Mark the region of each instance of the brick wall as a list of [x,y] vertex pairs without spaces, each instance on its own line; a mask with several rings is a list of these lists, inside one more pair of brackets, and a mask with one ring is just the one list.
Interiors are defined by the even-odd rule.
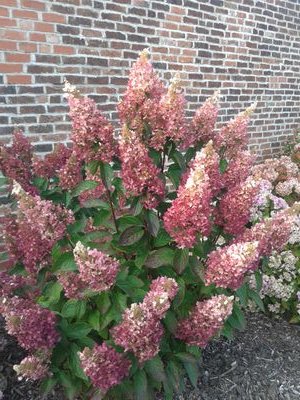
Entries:
[[216,89],[220,89],[223,95],[222,120],[226,120],[258,99],[258,110],[251,125],[252,145],[260,155],[267,156],[280,151],[280,147],[292,132],[299,127],[300,85],[300,2],[296,0],[197,0],[144,1],[140,0],[55,0],[51,1],[33,0],[0,0],[0,113],[0,140],[8,142],[14,126],[20,125],[32,139],[38,152],[50,152],[54,142],[67,141],[69,127],[62,95],[62,83],[64,77],[88,94],[92,94],[102,110],[116,120],[115,106],[126,84],[128,70],[142,48],[150,47],[153,54],[153,59],[162,77],[167,80],[174,71],[180,71],[188,101],[188,115],[192,114],[199,104]]

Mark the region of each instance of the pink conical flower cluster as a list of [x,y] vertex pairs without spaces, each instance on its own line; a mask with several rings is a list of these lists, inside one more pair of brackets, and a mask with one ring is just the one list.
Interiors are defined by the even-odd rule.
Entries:
[[131,307],[124,312],[122,322],[111,330],[112,336],[116,344],[123,347],[127,351],[131,351],[138,359],[140,363],[152,358],[159,352],[159,347],[160,341],[163,335],[163,327],[160,321],[163,317],[170,306],[170,302],[177,293],[178,287],[175,281],[170,278],[160,277],[152,282],[150,289],[143,302],[139,304],[133,303]]
[[120,266],[117,260],[96,249],[91,249],[85,246],[80,242],[77,243],[74,249],[74,257],[79,269],[79,279],[86,283],[86,287],[91,290],[100,292],[108,290],[115,282]]
[[112,347],[103,342],[101,346],[96,344],[92,349],[86,347],[83,351],[79,353],[82,368],[85,374],[90,378],[93,385],[105,392],[112,387],[120,383],[129,373],[131,362],[125,358],[123,354],[119,353]]
[[70,299],[80,299],[84,298],[85,294],[85,290],[87,289],[87,284],[81,278],[80,274],[77,272],[69,271],[65,271],[67,272],[61,272],[57,274],[57,279],[58,281],[61,285],[63,287],[65,296]]
[[55,326],[57,321],[56,316],[52,311],[45,309],[28,299],[24,299],[17,297],[13,297],[9,299],[4,298],[0,307],[0,313],[4,316],[6,323],[6,328],[9,334],[15,336],[19,344],[24,348],[31,351],[45,349],[45,350],[53,348],[59,339],[59,336]]
[[33,149],[28,138],[25,137],[21,131],[15,131],[14,133],[13,142],[11,147],[5,146],[0,146],[0,169],[4,175],[13,181],[17,181],[27,193],[36,194],[37,192],[36,188],[32,184],[32,178],[31,168],[33,152]]
[[21,189],[20,185],[15,184],[13,193],[15,193],[19,200],[18,216],[14,224],[10,223],[6,232],[6,240],[11,243],[10,250],[15,251],[12,255],[15,259],[22,258],[25,267],[29,273],[34,273],[38,270],[40,265],[47,261],[47,258],[54,244],[64,236],[68,224],[74,222],[74,217],[72,211],[64,209],[63,207],[47,200],[43,200],[38,196],[32,196],[26,193]]
[[211,252],[206,263],[205,279],[206,285],[214,284],[218,287],[236,289],[242,284],[245,274],[252,269],[259,257],[259,241],[250,241],[230,245],[223,247]]
[[101,113],[97,108],[95,102],[87,97],[82,97],[76,89],[66,82],[65,91],[67,94],[70,110],[69,114],[72,122],[72,132],[73,150],[79,160],[87,162],[87,163],[95,160],[105,162],[110,162],[116,153],[116,148],[113,133],[113,127]]
[[234,157],[230,160],[226,170],[222,177],[223,186],[229,191],[238,184],[243,182],[249,177],[251,173],[251,169],[255,160],[255,156],[248,151],[246,149],[245,151],[241,151]]
[[20,379],[32,380],[33,381],[40,380],[46,377],[50,374],[49,367],[50,359],[45,357],[45,355],[41,356],[35,355],[29,355],[22,360],[20,364],[13,367]]
[[201,107],[199,107],[194,116],[189,131],[185,136],[183,147],[186,148],[192,146],[196,146],[200,143],[206,143],[210,141],[215,139],[216,135],[215,127],[219,111],[219,104],[220,92],[216,91],[211,97],[207,99]]
[[165,189],[163,181],[159,177],[160,170],[154,164],[148,153],[146,146],[140,140],[135,131],[129,130],[124,126],[122,133],[122,138],[120,144],[120,156],[122,163],[122,173],[121,171],[124,186],[128,194],[134,196],[140,196],[143,203],[146,208],[153,208],[157,206],[159,202],[164,196]]
[[244,230],[244,231],[236,240],[241,242],[250,241],[258,241],[258,248],[260,256],[267,256],[271,255],[273,251],[281,251],[288,241],[293,229],[293,224],[296,218],[295,214],[299,213],[299,203],[295,203],[293,207],[277,212],[273,217],[265,220],[256,224],[252,228]]
[[71,190],[77,186],[83,179],[81,170],[82,168],[82,163],[78,158],[75,152],[73,151],[63,167],[58,171],[59,183],[60,187],[65,190]]
[[214,151],[211,142],[206,147],[196,154],[195,158],[191,164],[190,170],[188,174],[181,184],[178,190],[178,197],[173,201],[171,206],[164,215],[164,226],[167,231],[180,247],[191,247],[196,243],[197,234],[208,236],[211,229],[211,222],[212,208],[211,203],[214,192],[218,192],[220,185],[220,178],[218,168],[218,157]]
[[160,101],[162,96],[165,91],[163,84],[155,72],[149,58],[148,50],[143,50],[140,54],[140,56],[131,69],[127,88],[121,101],[118,106],[119,115],[122,123],[126,124],[131,129],[137,131],[141,141],[147,144],[150,139],[145,132],[147,127],[151,129],[153,134],[159,136],[163,135],[162,128],[163,128],[160,113]]
[[256,107],[256,102],[243,112],[233,119],[229,121],[226,125],[222,127],[216,138],[215,143],[219,149],[224,149],[226,155],[229,159],[235,156],[237,152],[238,152],[244,149],[248,142],[248,133],[247,133],[250,116],[254,111]]
[[59,144],[52,153],[48,154],[43,158],[33,157],[33,162],[32,166],[33,170],[33,173],[37,176],[49,179],[57,176],[58,172],[63,168],[70,157],[72,152],[72,150],[63,144]]
[[98,183],[98,187],[97,185],[94,189],[87,190],[83,192],[79,195],[79,199],[81,204],[89,200],[95,199],[99,199],[103,196],[106,191],[106,189],[103,183],[101,178],[96,174],[92,174],[89,170],[86,173],[86,180],[90,181],[94,181]]
[[163,124],[163,136],[158,137],[155,133],[151,142],[151,146],[158,150],[162,149],[167,137],[179,144],[187,135],[187,124],[185,114],[185,100],[180,85],[181,82],[178,74],[176,74],[171,80],[167,93],[162,97],[160,104],[160,111],[162,116]]
[[250,177],[246,181],[239,183],[232,188],[221,198],[218,211],[219,213],[217,223],[223,225],[224,231],[232,235],[239,235],[244,229],[246,224],[249,222],[251,214],[251,208],[254,203],[260,187],[259,182]]
[[223,325],[225,320],[229,317],[232,312],[233,304],[233,297],[228,297],[224,295],[219,295],[203,301],[198,301],[190,313],[189,317],[179,322],[176,333],[176,337],[184,341],[190,345],[195,345],[203,348],[208,344],[209,340],[219,332]]

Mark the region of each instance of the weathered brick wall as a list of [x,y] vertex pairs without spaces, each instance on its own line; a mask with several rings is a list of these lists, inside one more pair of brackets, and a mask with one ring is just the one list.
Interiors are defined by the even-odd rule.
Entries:
[[180,71],[189,103],[188,110],[189,116],[201,102],[216,89],[220,89],[223,96],[222,111],[222,121],[226,120],[256,100],[259,106],[251,127],[252,147],[265,156],[279,152],[288,135],[299,127],[300,85],[300,0],[238,0],[171,0],[167,1],[119,0],[110,1],[90,0],[0,0],[0,47],[2,51],[0,58],[0,140],[9,141],[13,126],[20,125],[31,138],[38,152],[50,152],[54,142],[67,140],[69,127],[62,95],[62,83],[64,77],[95,97],[101,109],[112,118],[116,119],[115,106],[126,84],[128,70],[141,49],[150,46],[155,64],[164,79],[169,79],[174,71]]

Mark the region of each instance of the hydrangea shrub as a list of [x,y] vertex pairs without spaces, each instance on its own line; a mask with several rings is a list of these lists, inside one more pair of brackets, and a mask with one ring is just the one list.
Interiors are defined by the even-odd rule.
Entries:
[[[294,323],[300,323],[300,263],[299,259],[300,253],[300,216],[298,212],[294,220],[288,242],[282,251],[274,251],[270,257],[265,258],[260,268],[261,274],[259,288],[259,294],[263,301],[267,310],[274,316],[284,316]],[[299,143],[295,143],[291,150],[291,155],[285,155],[275,159],[269,159],[264,162],[253,167],[253,176],[257,179],[261,179],[260,189],[251,211],[251,219],[254,224],[262,221],[278,213],[282,213],[300,199]],[[255,276],[250,277],[250,286],[255,288],[256,284]],[[255,305],[250,304],[250,308],[256,309]]]
[[166,399],[171,399],[173,393],[182,390],[184,373],[196,386],[201,349],[216,335],[231,336],[234,328],[243,329],[245,322],[241,307],[250,299],[263,306],[255,290],[250,287],[246,278],[258,268],[262,259],[283,248],[290,236],[297,204],[251,227],[252,209],[260,187],[259,180],[250,175],[253,158],[246,150],[248,138],[247,129],[253,106],[238,115],[219,130],[215,127],[219,109],[219,94],[215,93],[197,111],[191,122],[185,117],[185,101],[177,75],[166,88],[152,67],[147,52],[143,51],[131,70],[127,89],[118,106],[121,125],[118,141],[112,126],[97,108],[93,100],[83,96],[67,82],[65,89],[70,109],[72,148],[61,145],[43,159],[35,157],[29,142],[20,132],[16,132],[12,147],[1,146],[0,167],[12,187],[14,211],[5,224],[5,238],[11,266],[1,273],[1,312],[5,319],[7,329],[28,352],[27,357],[14,369],[25,379],[42,380],[43,391],[50,391],[54,385],[62,385],[68,398],[153,399],[155,391],[163,391]]

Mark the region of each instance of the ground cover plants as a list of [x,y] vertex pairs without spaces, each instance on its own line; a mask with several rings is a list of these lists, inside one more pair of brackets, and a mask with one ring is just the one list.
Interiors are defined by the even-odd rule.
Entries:
[[[230,338],[234,328],[242,329],[246,323],[241,309],[250,299],[263,309],[263,304],[257,293],[260,280],[259,264],[274,251],[280,251],[289,239],[298,208],[297,203],[252,226],[251,214],[262,180],[250,175],[253,157],[246,149],[248,143],[247,128],[255,106],[251,106],[219,129],[215,129],[219,108],[219,94],[215,93],[197,111],[190,123],[185,116],[185,102],[179,78],[175,75],[167,89],[153,69],[147,51],[143,51],[131,70],[127,89],[118,105],[121,133],[117,140],[113,127],[97,108],[93,100],[83,96],[70,83],[66,83],[65,90],[70,110],[72,147],[60,145],[42,160],[34,155],[28,139],[19,131],[15,133],[12,147],[1,146],[0,167],[12,189],[12,196],[15,200],[14,211],[6,220],[5,239],[11,267],[1,273],[1,312],[5,319],[7,330],[29,354],[15,369],[22,379],[41,380],[43,391],[49,391],[55,385],[63,386],[68,398],[90,399],[153,398],[155,391],[161,391],[166,399],[171,399],[174,393],[183,389],[185,373],[196,386],[199,371],[198,364],[202,348],[218,333]],[[256,271],[257,287],[250,287],[247,276]]]

